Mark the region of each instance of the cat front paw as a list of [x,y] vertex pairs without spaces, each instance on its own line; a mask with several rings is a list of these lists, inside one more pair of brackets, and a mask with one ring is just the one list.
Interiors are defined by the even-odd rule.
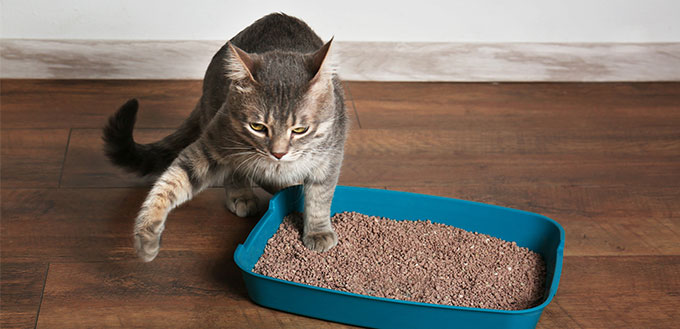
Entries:
[[240,217],[254,216],[259,213],[257,198],[255,195],[247,197],[227,198],[227,206],[230,211]]
[[160,247],[160,233],[155,233],[149,230],[140,230],[135,232],[134,239],[134,247],[138,256],[142,261],[147,262],[151,261],[158,255]]
[[307,248],[315,251],[322,252],[329,250],[337,245],[338,241],[337,234],[332,230],[330,231],[316,232],[304,234],[303,239],[303,243]]

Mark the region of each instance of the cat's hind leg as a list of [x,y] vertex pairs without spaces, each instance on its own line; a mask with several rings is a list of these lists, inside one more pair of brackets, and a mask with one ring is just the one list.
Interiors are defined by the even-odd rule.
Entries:
[[226,194],[226,206],[230,211],[240,217],[245,217],[258,215],[260,211],[258,204],[258,199],[253,190],[252,184],[250,180],[235,172],[225,175],[224,182],[224,186]]

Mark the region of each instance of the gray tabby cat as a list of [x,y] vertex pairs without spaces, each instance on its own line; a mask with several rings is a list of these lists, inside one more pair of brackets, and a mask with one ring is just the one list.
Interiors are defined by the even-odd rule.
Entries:
[[106,154],[114,164],[141,175],[159,176],[143,204],[136,220],[134,232],[134,245],[140,258],[145,261],[152,261],[159,253],[160,239],[168,213],[215,182],[224,181],[228,208],[240,217],[258,214],[256,199],[252,189],[253,182],[271,193],[292,185],[304,184],[304,213],[303,244],[312,250],[325,251],[337,245],[337,237],[330,223],[330,207],[340,170],[348,126],[341,85],[327,61],[332,40],[326,44],[301,20],[282,14],[271,14],[260,19],[242,31],[221,48],[213,58],[205,75],[202,95],[194,110],[177,131],[157,142],[143,145],[134,142],[132,135],[138,104],[134,99],[127,102],[110,119],[103,131]]

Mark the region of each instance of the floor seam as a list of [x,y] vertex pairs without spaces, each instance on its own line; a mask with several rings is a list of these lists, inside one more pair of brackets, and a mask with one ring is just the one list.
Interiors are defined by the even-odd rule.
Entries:
[[352,94],[351,89],[349,86],[349,84],[345,84],[345,88],[346,88],[350,98],[354,114],[357,121],[357,123],[360,129],[362,129],[361,122],[360,124],[360,119],[358,113],[354,100],[354,98]]
[[60,174],[58,182],[58,188],[61,188],[62,184],[62,180],[65,166],[65,163],[67,158],[68,152],[70,145],[70,141],[73,129],[74,128],[69,128],[69,132],[67,140],[67,142],[61,166]]
[[35,323],[34,328],[37,328],[40,312],[43,301],[44,294],[46,287],[46,283],[48,275],[50,264],[48,261],[47,266],[45,272],[45,277],[43,282],[43,286],[41,291],[40,300],[37,311]]

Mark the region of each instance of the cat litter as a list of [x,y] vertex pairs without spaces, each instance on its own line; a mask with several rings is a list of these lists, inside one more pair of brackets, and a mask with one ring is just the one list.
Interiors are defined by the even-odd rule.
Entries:
[[451,226],[428,221],[394,220],[352,212],[341,212],[332,217],[332,221],[339,238],[338,245],[330,250],[322,253],[306,249],[301,240],[302,217],[300,213],[294,213],[285,217],[276,234],[269,240],[262,256],[255,265],[253,272],[284,280],[330,289],[371,296],[425,303],[507,310],[519,310],[533,307],[542,301],[544,291],[546,268],[541,256],[516,244],[483,234],[470,232]]

